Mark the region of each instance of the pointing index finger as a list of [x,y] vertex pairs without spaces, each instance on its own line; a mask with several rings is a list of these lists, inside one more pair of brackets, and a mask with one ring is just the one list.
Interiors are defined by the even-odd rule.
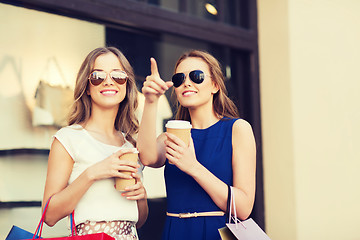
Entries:
[[159,74],[156,60],[152,57],[150,58],[151,66],[151,75],[154,75],[159,76]]

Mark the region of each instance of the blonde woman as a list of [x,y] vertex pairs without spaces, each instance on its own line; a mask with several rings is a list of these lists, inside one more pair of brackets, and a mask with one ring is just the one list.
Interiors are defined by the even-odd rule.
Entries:
[[[250,124],[244,120],[238,118],[237,109],[235,105],[227,96],[223,75],[218,61],[207,52],[195,50],[183,54],[176,63],[172,82],[164,82],[160,77],[155,60],[151,58],[151,75],[147,77],[142,90],[146,99],[138,139],[138,148],[141,154],[143,150],[147,149],[146,155],[141,156],[141,160],[144,165],[155,167],[165,166],[165,179],[167,195],[167,216],[164,229],[163,239],[176,240],[184,239],[188,240],[197,239],[216,240],[221,239],[217,229],[225,226],[229,185],[233,187],[236,197],[237,215],[242,219],[246,219],[252,211],[255,195],[255,182],[256,150],[254,137]],[[166,133],[161,135],[156,139],[154,128],[156,116],[157,99],[172,85],[179,104],[176,119],[190,121],[192,125],[190,145],[188,146],[173,134]]]
[[[104,232],[118,239],[137,239],[136,228],[141,226],[146,220],[148,213],[148,209],[145,190],[140,178],[142,169],[139,163],[118,159],[123,153],[130,152],[129,148],[134,148],[136,143],[134,137],[138,130],[138,122],[134,113],[137,103],[137,92],[133,70],[125,56],[117,49],[112,47],[96,48],[89,53],[81,66],[77,76],[74,94],[75,101],[72,107],[68,126],[61,129],[54,135],[48,161],[48,169],[42,206],[52,196],[44,221],[51,226],[75,210],[75,220],[77,233],[81,235],[99,232]],[[114,187],[114,177],[130,178],[120,171],[132,171],[131,177],[136,179],[136,184],[128,188],[126,192],[119,192]]]

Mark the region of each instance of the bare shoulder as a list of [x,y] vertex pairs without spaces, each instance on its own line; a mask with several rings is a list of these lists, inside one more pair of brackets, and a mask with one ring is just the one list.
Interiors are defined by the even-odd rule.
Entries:
[[239,119],[237,120],[236,120],[233,126],[233,134],[253,134],[252,125],[251,127],[250,123],[243,119]]
[[232,137],[233,147],[235,144],[238,148],[242,146],[246,148],[254,148],[255,146],[255,140],[253,132],[252,127],[246,120],[242,119],[239,119],[235,121],[235,122],[232,129]]
[[50,150],[49,157],[49,161],[61,162],[62,163],[66,161],[70,164],[73,164],[74,161],[61,142],[56,138],[54,138],[54,140],[52,143]]
[[232,134],[233,158],[233,165],[234,169],[239,169],[240,165],[242,169],[247,169],[248,173],[252,172],[255,167],[256,161],[256,146],[255,139],[251,125],[247,121],[242,119],[237,119],[233,125]]

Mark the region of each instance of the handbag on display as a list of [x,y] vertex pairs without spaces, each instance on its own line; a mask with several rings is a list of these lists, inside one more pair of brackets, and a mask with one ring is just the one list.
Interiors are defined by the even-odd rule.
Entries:
[[[250,218],[244,221],[240,221],[237,217],[236,211],[235,196],[232,187],[229,187],[229,193],[230,201],[228,201],[229,217],[228,223],[226,223],[226,227],[219,229],[219,232],[222,240],[232,240],[236,239],[243,240],[271,240],[252,218]],[[234,214],[234,216],[231,215],[232,211]]]
[[71,215],[70,213],[71,236],[66,237],[44,238],[41,237],[43,225],[45,217],[45,214],[51,197],[50,197],[46,204],[40,221],[34,234],[27,231],[16,226],[13,226],[5,240],[30,240],[34,239],[55,240],[115,240],[115,238],[114,238],[109,235],[105,233],[97,233],[78,236],[76,233],[76,229],[74,219],[74,210]]
[[70,107],[74,100],[73,97],[73,91],[66,82],[58,63],[55,57],[49,59],[47,65],[45,69],[48,73],[49,69],[50,63],[53,62],[61,77],[64,85],[55,85],[51,84],[47,81],[45,81],[43,75],[37,87],[35,95],[35,106],[33,112],[33,126],[49,126],[62,127],[67,125],[67,118]]

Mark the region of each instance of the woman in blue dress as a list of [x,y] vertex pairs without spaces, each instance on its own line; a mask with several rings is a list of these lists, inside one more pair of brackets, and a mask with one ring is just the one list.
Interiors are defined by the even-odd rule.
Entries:
[[[146,156],[140,156],[143,164],[152,167],[160,167],[165,165],[165,179],[167,195],[167,216],[164,229],[163,239],[179,240],[202,239],[221,239],[217,229],[224,227],[227,221],[225,214],[227,209],[228,187],[233,185],[237,209],[237,216],[241,219],[247,219],[252,210],[255,196],[256,147],[252,129],[249,123],[239,118],[235,104],[228,98],[220,65],[216,59],[208,53],[203,51],[194,50],[181,55],[175,66],[175,73],[171,82],[164,82],[160,77],[155,59],[151,58],[151,75],[146,78],[142,91],[145,96],[145,102],[142,120],[140,126],[137,146],[140,152],[146,152]],[[163,133],[157,139],[155,131],[158,98],[173,85],[179,106],[175,119],[191,121],[192,126],[190,143],[188,147],[181,139],[170,133]]]

